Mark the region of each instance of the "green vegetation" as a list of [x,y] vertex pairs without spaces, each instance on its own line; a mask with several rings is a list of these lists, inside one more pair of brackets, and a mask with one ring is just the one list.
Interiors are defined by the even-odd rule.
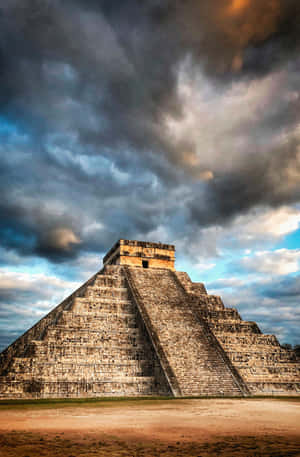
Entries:
[[242,400],[246,401],[261,400],[270,400],[291,401],[300,402],[300,397],[290,396],[272,396],[236,397],[229,397],[224,396],[220,397],[142,397],[110,397],[88,398],[74,398],[52,399],[40,399],[0,400],[0,410],[6,409],[25,408],[53,408],[74,407],[81,406],[86,407],[90,406],[97,407],[128,406],[138,404],[146,404],[144,405],[157,404],[163,402],[191,400],[208,400],[206,399],[224,400],[228,399],[237,401]]

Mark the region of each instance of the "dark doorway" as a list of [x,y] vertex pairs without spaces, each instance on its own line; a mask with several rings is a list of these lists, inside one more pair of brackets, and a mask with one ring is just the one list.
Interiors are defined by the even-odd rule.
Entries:
[[143,260],[142,263],[143,268],[148,268],[149,266],[149,262],[145,260]]

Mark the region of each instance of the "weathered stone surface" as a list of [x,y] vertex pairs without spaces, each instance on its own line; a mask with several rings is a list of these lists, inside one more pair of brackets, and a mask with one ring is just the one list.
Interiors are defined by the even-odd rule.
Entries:
[[137,302],[143,309],[142,313],[146,316],[151,326],[148,330],[150,334],[155,334],[154,346],[158,342],[161,348],[161,354],[167,361],[171,371],[170,382],[175,395],[242,395],[247,392],[246,386],[238,379],[229,361],[224,360],[222,349],[207,325],[194,311],[183,288],[178,283],[172,271],[153,269],[139,269],[127,267],[130,285],[135,288],[135,298]]
[[197,302],[199,314],[205,319],[232,363],[246,383],[252,395],[266,394],[295,395],[300,395],[300,364],[296,357],[294,351],[282,348],[274,335],[263,335],[256,323],[243,321],[235,308],[225,308],[220,297],[212,296],[194,290],[191,282],[186,275],[182,284],[188,294],[192,295]]
[[101,396],[184,395],[222,395],[235,396],[263,394],[300,394],[300,364],[293,351],[282,348],[274,335],[263,335],[256,323],[243,321],[237,310],[225,307],[220,297],[208,295],[203,283],[193,283],[186,273],[174,271],[174,246],[154,243],[120,240],[105,257],[105,265],[103,269],[0,354],[0,398],[91,397]]
[[103,265],[128,265],[130,266],[150,268],[165,268],[174,270],[175,254],[175,246],[159,243],[147,242],[132,240],[127,240],[121,239],[116,243],[106,255],[103,260]]
[[5,398],[53,397],[116,396],[170,395],[170,389],[135,304],[129,298],[122,267],[106,267],[68,300],[62,304],[22,337],[1,354],[0,397]]

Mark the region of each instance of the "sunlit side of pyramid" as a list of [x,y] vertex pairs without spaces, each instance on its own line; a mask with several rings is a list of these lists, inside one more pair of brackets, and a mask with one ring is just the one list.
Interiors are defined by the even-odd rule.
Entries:
[[193,283],[186,273],[175,271],[175,247],[171,245],[127,240],[119,240],[103,259],[105,267],[0,354],[0,398],[43,398],[164,395],[169,396],[195,396],[295,395],[300,395],[300,364],[294,352],[281,347],[275,336],[262,334],[256,323],[243,321],[235,308],[225,308],[220,297],[208,295],[202,283]]

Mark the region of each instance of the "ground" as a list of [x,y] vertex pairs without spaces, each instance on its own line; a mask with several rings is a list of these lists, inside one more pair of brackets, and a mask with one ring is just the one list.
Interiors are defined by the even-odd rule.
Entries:
[[300,399],[195,399],[103,401],[18,403],[0,402],[0,457],[118,457],[186,456],[193,457],[219,456],[224,457],[247,456],[268,456],[277,457],[300,456]]

